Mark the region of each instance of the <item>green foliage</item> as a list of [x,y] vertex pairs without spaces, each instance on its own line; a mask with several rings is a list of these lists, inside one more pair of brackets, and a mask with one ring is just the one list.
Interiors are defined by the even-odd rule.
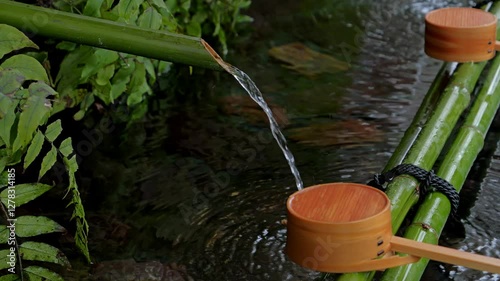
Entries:
[[30,281],[63,281],[62,277],[61,277],[57,274],[45,268],[37,266],[30,266],[24,269],[24,270]]
[[227,47],[226,32],[236,33],[235,27],[237,23],[251,22],[253,19],[248,16],[240,14],[241,10],[250,7],[251,0],[170,0],[164,1],[158,0],[153,2],[153,5],[161,15],[166,30],[198,37],[205,36],[203,37],[213,36],[217,38],[223,49],[222,53],[227,55]]
[[21,73],[25,78],[27,80],[35,80],[42,81],[48,84],[49,82],[47,74],[45,70],[41,64],[33,57],[22,54],[20,54],[5,60],[2,64],[2,68],[8,68],[15,69]]
[[19,49],[31,47],[32,48],[38,49],[38,46],[35,44],[25,36],[19,36],[16,28],[6,25],[0,25],[0,32],[3,36],[0,39],[0,60],[5,55],[15,50],[19,50]]
[[17,218],[16,225],[16,235],[19,237],[31,237],[44,234],[55,232],[65,232],[64,228],[54,221],[46,217],[40,216],[22,216]]
[[[73,208],[72,220],[76,222],[75,244],[90,262],[87,238],[89,230],[75,175],[78,165],[71,138],[62,139],[61,135],[63,128],[60,120],[54,120],[54,114],[69,108],[79,108],[74,120],[82,120],[92,105],[117,105],[125,107],[129,124],[143,117],[148,109],[148,100],[161,77],[175,74],[171,63],[67,42],[57,43],[57,48],[66,54],[60,65],[55,68],[58,73],[54,81],[46,69],[47,53],[32,51],[39,47],[16,29],[6,25],[0,25],[0,172],[0,200],[4,206],[0,211],[8,219],[11,190],[7,171],[27,169],[37,165],[39,182],[19,184],[15,186],[17,208],[41,196],[52,189],[54,185],[41,184],[41,180],[58,161],[63,163],[67,173],[68,182],[66,196]],[[252,21],[249,17],[239,13],[250,5],[250,0],[53,0],[53,7],[60,10],[126,23],[149,29],[169,31],[198,37],[202,36],[209,41],[219,41],[223,54],[227,54],[227,36],[237,33],[235,27],[239,23]],[[15,237],[17,259],[27,261],[28,266],[22,269],[24,276],[31,280],[63,280],[60,276],[46,268],[36,266],[36,262],[48,262],[69,268],[69,262],[62,252],[50,245],[28,240],[40,235],[67,231],[61,225],[47,217],[39,216],[17,216]],[[8,244],[11,233],[7,225],[0,225],[0,244]],[[0,269],[6,269],[10,249],[0,251]],[[16,275],[0,276],[0,280],[22,280]],[[169,90],[167,83],[164,78],[161,88]]]
[[[119,55],[117,52],[86,46],[79,46],[67,56],[61,64],[59,73],[56,78],[57,88],[63,99],[67,100],[70,107],[80,105],[80,111],[75,114],[74,118],[79,121],[94,101],[95,97],[99,98],[104,104],[109,105],[113,104],[125,94],[126,103],[132,110],[131,121],[135,121],[143,116],[133,113],[142,112],[139,104],[145,100],[145,96],[152,94],[152,90],[148,82],[154,82],[156,76],[154,72],[146,74],[146,64],[151,65],[153,64],[152,60],[124,54]],[[89,83],[91,86],[91,90],[87,90]]]
[[[170,70],[169,63],[97,48],[62,42],[58,47],[69,52],[61,64],[56,80],[58,91],[69,107],[79,106],[80,110],[73,116],[77,120],[82,119],[89,108],[97,98],[107,105],[119,103],[127,106],[128,118],[129,123],[141,118],[147,111],[147,97],[153,94],[152,87],[157,80],[157,75],[164,75]],[[84,15],[96,17],[156,30],[162,30],[194,36],[215,37],[223,48],[223,54],[227,54],[227,33],[235,33],[235,27],[238,23],[249,22],[251,18],[239,13],[250,5],[251,0],[94,0],[80,1],[56,0],[53,5],[61,10],[76,12],[82,11]]]
[[[16,201],[15,199],[17,205],[22,205],[36,198],[54,187],[49,185],[38,183],[31,183],[29,184],[20,184],[16,185],[16,193],[15,191]],[[0,194],[1,201],[4,205],[8,205],[8,199],[9,189],[4,189]]]
[[65,255],[61,251],[54,247],[44,243],[27,241],[20,245],[20,252],[24,260],[51,262],[65,267],[69,267],[70,265],[69,261]]
[[[56,142],[62,131],[61,120],[48,121],[55,112],[59,101],[59,94],[48,84],[50,80],[45,69],[38,60],[25,54],[17,54],[4,59],[0,66],[0,169],[3,179],[10,180],[0,182],[0,199],[3,205],[1,209],[5,219],[15,219],[15,232],[6,225],[0,225],[0,244],[15,245],[15,251],[23,260],[49,262],[69,268],[69,262],[61,251],[47,244],[24,240],[27,238],[50,233],[66,231],[62,226],[47,217],[39,216],[15,216],[17,208],[39,197],[54,187],[40,183],[30,183],[18,184],[11,179],[16,174],[15,167],[21,163],[24,170],[29,167],[41,156],[41,163],[38,176],[39,180],[53,167],[57,159],[61,159],[67,170],[69,181],[67,192],[71,194],[70,203],[74,208],[72,219],[76,220],[77,229],[75,236],[76,245],[88,260],[90,260],[87,243],[88,228],[75,177],[78,167],[71,143],[71,138],[65,138],[58,146]],[[0,25],[0,57],[25,48],[39,48],[18,30],[6,25]],[[63,280],[60,276],[50,270],[36,266],[31,266],[21,269],[30,280]],[[41,155],[44,144],[51,147],[45,155]],[[0,269],[10,268],[8,263],[0,261]],[[12,277],[2,277],[0,280],[18,280]],[[10,254],[13,248],[8,248],[4,254]],[[5,259],[7,255],[1,255],[0,259]],[[22,244],[17,243],[22,240]]]

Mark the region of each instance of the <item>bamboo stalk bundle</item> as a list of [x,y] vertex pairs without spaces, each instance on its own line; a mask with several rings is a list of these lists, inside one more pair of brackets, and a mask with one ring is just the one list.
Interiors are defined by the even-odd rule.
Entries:
[[[459,117],[469,104],[470,99],[470,95],[486,63],[471,63],[459,65],[446,88],[441,94],[442,96],[430,117],[412,145],[402,163],[407,163],[414,164],[428,170],[432,168]],[[391,201],[392,207],[391,213],[392,219],[393,231],[396,232],[399,228],[410,208],[418,201],[419,195],[416,191],[419,183],[411,176],[402,175],[395,178],[388,186],[386,192]],[[369,273],[353,273],[341,275],[338,280],[366,280],[373,274]]]
[[[383,171],[387,171],[402,163],[405,157],[430,117],[444,88],[449,80],[452,73],[453,75],[454,68],[450,72],[451,64],[449,63],[443,63],[442,67],[441,67],[431,85],[411,123],[385,167]],[[360,273],[353,273],[341,275],[338,280],[370,280],[375,272],[364,272]]]
[[206,50],[203,44],[203,39],[164,31],[158,31],[106,20],[64,12],[6,0],[0,0],[0,23],[8,24],[29,33],[91,46],[162,60],[217,70],[223,70],[220,66]]
[[[405,136],[384,170],[388,170],[402,162],[416,165],[428,170],[432,168],[437,158],[441,152],[460,116],[467,107],[471,98],[470,96],[487,62],[479,63],[465,63],[458,66],[444,91],[441,98],[434,107],[431,101],[436,82],[440,79],[442,70],[437,76]],[[484,136],[498,107],[491,97],[491,93],[498,82],[493,82],[498,65],[496,58],[491,67],[488,82],[492,86],[486,86],[481,92],[479,99],[469,113],[467,121],[478,128],[472,127],[462,127],[452,147],[448,152],[448,156],[439,169],[438,175],[460,189],[471,166],[482,147]],[[407,230],[406,237],[412,239],[424,236],[422,241],[436,244],[439,235],[446,221],[450,211],[450,203],[442,193],[431,193],[427,197],[414,220],[415,224]],[[413,177],[403,175],[397,177],[388,186],[386,192],[392,203],[392,223],[394,233],[398,230],[411,207],[417,203],[419,195],[416,191],[418,183]],[[429,260],[423,260],[417,263],[388,270],[383,276],[384,280],[419,280]],[[341,274],[337,280],[350,281],[370,280],[375,272]],[[490,12],[500,17],[500,4],[496,3],[491,7]],[[424,223],[431,226],[435,231],[431,233],[426,232],[419,223]],[[476,115],[487,105],[488,112],[485,117]],[[430,211],[437,207],[442,210],[438,214]],[[425,112],[433,112],[431,117],[425,119]],[[410,140],[416,137],[415,142]]]
[[385,172],[390,170],[396,166],[402,163],[405,157],[417,138],[419,134],[430,117],[435,108],[443,90],[448,82],[454,70],[453,63],[443,63],[443,64],[432,83],[410,125],[405,132],[403,137],[383,170]]
[[[466,176],[470,170],[477,156],[483,147],[485,136],[500,105],[500,56],[497,56],[492,62],[484,85],[478,95],[464,123],[461,127],[452,145],[440,166],[437,175],[449,182],[459,191],[466,180]],[[450,211],[450,203],[442,193],[430,193],[420,206],[411,224],[406,230],[405,237],[411,239],[428,243],[437,244],[439,236],[443,229]],[[428,264],[429,259],[421,259],[419,262],[387,270],[384,274],[382,280],[419,280]]]
[[[403,162],[413,164],[427,170],[432,168],[460,116],[470,103],[470,95],[473,90],[486,63],[481,63],[469,63],[460,65],[452,77],[432,115],[429,119],[405,158]],[[396,178],[388,186],[386,192],[391,200],[392,204],[393,230],[398,230],[408,211],[418,200],[418,193],[416,192],[418,183],[413,177],[403,175]]]

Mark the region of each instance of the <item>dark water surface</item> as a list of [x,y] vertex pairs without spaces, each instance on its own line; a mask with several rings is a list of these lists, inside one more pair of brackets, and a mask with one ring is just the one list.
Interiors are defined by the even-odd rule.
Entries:
[[[126,238],[107,235],[93,250],[100,259],[114,259],[132,257],[138,260],[158,260],[186,265],[188,273],[196,280],[312,280],[320,274],[305,270],[288,261],[283,252],[286,239],[286,227],[282,222],[286,217],[285,201],[296,189],[294,179],[279,148],[272,138],[264,116],[229,74],[220,74],[221,80],[209,90],[216,93],[178,109],[176,114],[165,123],[148,124],[156,133],[138,141],[144,143],[141,154],[123,162],[123,174],[108,173],[104,164],[92,164],[93,168],[100,170],[103,178],[123,178],[111,197],[102,198],[110,212],[126,225]],[[294,155],[305,186],[338,181],[365,182],[382,170],[412,119],[441,64],[423,53],[424,14],[432,9],[455,5],[469,5],[468,1],[418,1],[412,0],[390,1],[271,1],[255,0],[251,12],[255,19],[254,30],[250,36],[242,36],[226,60],[246,72],[259,87],[275,112]],[[475,167],[474,178],[470,179],[464,191],[471,195],[465,213],[466,239],[449,240],[450,246],[493,256],[500,257],[500,230],[498,220],[500,213],[500,152],[496,150],[496,138],[490,136],[490,151]],[[348,63],[348,70],[309,76],[283,66],[283,63],[267,55],[270,48],[298,41],[309,48]],[[499,280],[499,276],[433,262],[425,274],[425,280]],[[109,228],[110,220],[100,226]],[[120,222],[110,232],[120,228]]]

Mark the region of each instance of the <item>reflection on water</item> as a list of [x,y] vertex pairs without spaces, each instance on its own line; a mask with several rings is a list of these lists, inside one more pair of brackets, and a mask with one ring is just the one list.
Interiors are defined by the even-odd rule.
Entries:
[[[444,6],[469,5],[468,1],[420,1],[414,0],[384,1],[272,1],[254,0],[253,16],[256,20],[252,36],[237,46],[227,60],[247,72],[263,91],[267,101],[280,110],[287,121],[281,128],[297,161],[305,186],[327,182],[366,182],[374,174],[382,170],[412,119],[441,64],[423,54],[423,16],[430,10]],[[197,280],[313,280],[320,274],[303,269],[289,261],[284,254],[287,227],[282,223],[286,216],[286,198],[297,189],[290,184],[290,173],[279,148],[273,140],[266,123],[248,122],[248,117],[258,111],[245,102],[245,115],[225,114],[234,103],[242,102],[246,95],[228,74],[214,89],[222,95],[239,96],[243,98],[219,98],[219,103],[233,103],[220,106],[212,97],[200,104],[182,107],[168,122],[169,136],[163,143],[153,140],[154,146],[145,149],[143,156],[132,164],[145,169],[135,184],[140,191],[128,221],[137,231],[130,243],[136,259],[160,259],[179,262],[187,266],[187,272]],[[497,181],[500,168],[495,166],[498,159],[494,158],[482,187],[487,196],[481,196],[466,225],[467,238],[454,246],[498,256],[498,204],[500,185]],[[315,77],[307,77],[268,57],[268,49],[298,41],[309,49],[349,63],[349,69],[336,73],[324,73]],[[493,276],[458,268],[441,266],[445,276],[454,277],[458,280],[485,280]],[[153,234],[162,238],[148,243]]]

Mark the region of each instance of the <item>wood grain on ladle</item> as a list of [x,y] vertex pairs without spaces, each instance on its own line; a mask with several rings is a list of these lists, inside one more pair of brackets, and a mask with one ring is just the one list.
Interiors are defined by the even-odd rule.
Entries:
[[477,27],[491,24],[496,22],[496,17],[492,14],[478,9],[470,8],[462,8],[458,9],[445,9],[437,10],[437,12],[431,12],[427,14],[426,19],[434,24],[449,27],[465,28],[470,27]]
[[291,203],[291,208],[296,214],[311,220],[334,223],[336,222],[341,223],[357,221],[371,217],[381,212],[390,203],[387,197],[373,189],[363,188],[357,188],[351,184],[344,185],[338,185],[327,188],[306,188],[303,192],[296,194]]

